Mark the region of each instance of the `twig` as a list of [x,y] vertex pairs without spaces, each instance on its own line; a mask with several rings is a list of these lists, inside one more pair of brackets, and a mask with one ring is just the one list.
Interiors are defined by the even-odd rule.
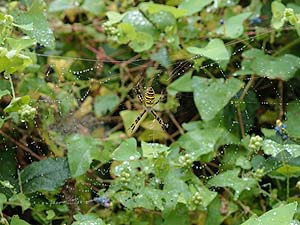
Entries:
[[178,122],[172,113],[169,111],[168,114],[170,118],[174,124],[177,128],[180,134],[184,134],[184,130],[183,129]]
[[13,143],[23,150],[29,153],[34,157],[39,160],[43,160],[45,158],[43,157],[42,157],[37,154],[27,147],[21,143],[17,141],[5,133],[1,130],[0,131],[0,135],[4,136],[6,138]]

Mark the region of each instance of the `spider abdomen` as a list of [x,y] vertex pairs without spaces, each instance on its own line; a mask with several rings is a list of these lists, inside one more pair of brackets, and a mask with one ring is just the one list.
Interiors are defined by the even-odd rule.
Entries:
[[155,97],[155,92],[153,88],[151,87],[149,87],[146,92],[144,98],[144,103],[146,107],[152,107],[154,105]]

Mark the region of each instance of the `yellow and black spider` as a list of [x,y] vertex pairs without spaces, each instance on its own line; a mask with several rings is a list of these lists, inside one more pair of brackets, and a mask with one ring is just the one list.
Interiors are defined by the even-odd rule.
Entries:
[[164,131],[168,128],[168,124],[164,123],[164,122],[157,114],[154,110],[153,107],[161,100],[162,96],[163,95],[161,95],[159,100],[155,102],[155,93],[154,89],[150,86],[147,88],[145,93],[144,94],[143,89],[141,86],[140,81],[135,89],[137,93],[137,96],[144,109],[138,116],[130,127],[129,129],[132,136],[132,134],[134,134],[139,125],[142,121],[143,117],[147,115],[147,113],[151,113],[154,117],[159,123]]

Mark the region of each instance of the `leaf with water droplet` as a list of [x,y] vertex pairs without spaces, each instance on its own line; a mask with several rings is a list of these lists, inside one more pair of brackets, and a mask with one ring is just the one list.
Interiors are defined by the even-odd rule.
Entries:
[[206,47],[202,48],[194,47],[188,47],[187,50],[189,52],[193,54],[194,54],[206,57],[213,60],[218,61],[229,60],[230,58],[229,52],[227,50],[225,46],[223,41],[220,39],[214,39],[210,40]]
[[276,225],[288,225],[292,224],[293,217],[297,209],[297,202],[294,202],[289,204],[277,207],[277,208],[270,210],[259,217],[255,216],[253,216],[241,225],[265,225],[269,224]]
[[49,159],[42,160],[38,162],[34,162],[28,166],[23,169],[21,173],[21,179],[24,193],[30,193],[38,191],[53,191],[64,184],[65,180],[69,178],[70,174],[67,162],[65,158],[47,158]]
[[188,10],[182,9],[180,9],[172,6],[160,4],[149,2],[145,2],[147,3],[142,3],[140,6],[141,10],[146,10],[151,14],[157,13],[163,11],[171,13],[175,18],[178,18],[183,16],[186,15],[187,11]]
[[289,102],[286,109],[286,119],[287,121],[285,123],[287,128],[286,129],[290,137],[300,138],[300,125],[299,127],[300,121],[300,102],[296,100],[295,101]]
[[235,39],[233,38],[237,38],[242,35],[244,30],[243,23],[252,13],[250,12],[245,12],[231,17],[225,20],[224,24],[217,30],[217,32],[223,34],[225,37]]
[[143,157],[146,157],[151,158],[156,154],[164,152],[166,152],[169,148],[168,146],[156,143],[147,143],[142,141],[141,146],[143,153]]
[[220,111],[225,107],[233,96],[243,87],[244,83],[237,79],[233,78],[227,79],[229,80],[224,81],[224,79],[210,79],[198,77],[193,77],[193,82],[192,86],[194,91],[194,101],[196,105],[197,109],[203,120],[208,121],[213,119],[217,114]]
[[101,141],[89,136],[85,136],[77,134],[75,134],[67,137],[66,141],[68,152],[68,161],[71,174],[72,178],[77,177],[84,174],[89,168],[93,160],[96,160],[101,161],[102,147],[101,148],[102,144]]
[[300,156],[300,145],[294,144],[280,144],[270,139],[266,139],[263,142],[263,144],[262,148],[265,154],[271,155],[274,157],[275,157],[280,153],[284,151],[285,151],[289,154],[291,158],[295,158],[299,156]]
[[245,51],[242,55],[244,58],[242,62],[242,69],[234,73],[235,76],[242,75],[255,74],[261,77],[267,77],[271,79],[277,79],[288,80],[294,77],[296,73],[300,68],[300,58],[294,55],[289,54],[285,54],[281,56],[276,57],[266,54],[262,50],[253,48],[252,49]]
[[214,0],[203,0],[199,1],[191,0],[182,0],[178,7],[179,9],[183,9],[187,11],[186,16],[189,15],[191,15],[197,12],[199,12],[206,6],[210,4]]
[[217,175],[208,181],[207,185],[210,187],[214,186],[219,187],[229,187],[234,189],[235,191],[234,198],[237,199],[241,193],[242,191],[251,189],[257,185],[257,181],[255,179],[251,178],[239,178],[238,176],[240,172],[240,169],[234,169],[232,170],[228,170],[224,172]]
[[168,92],[168,94],[170,94],[174,95],[178,92],[191,92],[193,91],[192,84],[192,71],[190,71],[181,76],[170,84],[167,88]]
[[17,24],[21,25],[32,24],[33,28],[32,30],[24,29],[23,30],[24,34],[25,33],[33,39],[34,39],[41,44],[45,46],[50,48],[54,48],[55,46],[55,41],[53,33],[48,24],[46,16],[44,14],[44,5],[42,1],[38,0],[34,1],[31,6],[27,12],[19,11],[15,12],[14,16]]
[[124,140],[114,151],[112,154],[112,158],[115,160],[125,161],[126,160],[134,160],[139,159],[141,155],[137,150],[137,143],[135,138],[131,138]]

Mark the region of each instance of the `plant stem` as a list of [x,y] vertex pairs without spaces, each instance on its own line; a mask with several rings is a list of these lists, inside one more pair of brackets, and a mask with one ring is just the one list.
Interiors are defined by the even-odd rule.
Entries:
[[297,45],[300,41],[300,39],[298,38],[288,44],[281,48],[276,52],[272,55],[274,56],[277,56],[284,52],[295,45]]
[[12,75],[8,75],[9,80],[11,88],[12,94],[13,99],[15,99],[15,92],[12,79],[11,76]]

